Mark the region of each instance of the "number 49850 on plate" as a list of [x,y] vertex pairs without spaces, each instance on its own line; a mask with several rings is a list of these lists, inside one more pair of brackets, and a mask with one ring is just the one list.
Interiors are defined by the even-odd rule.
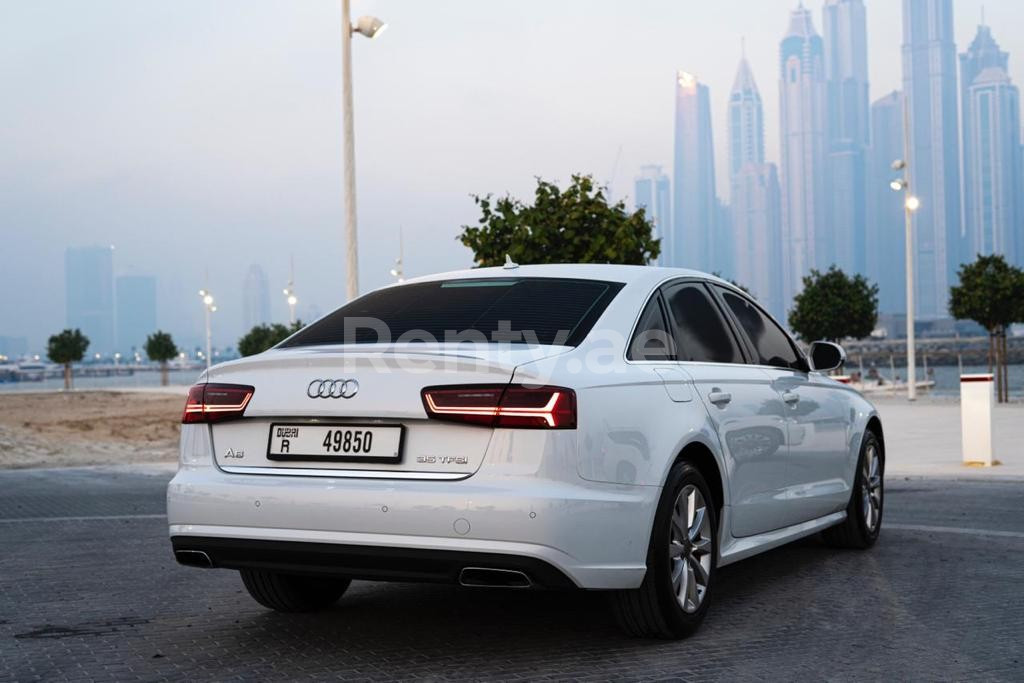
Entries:
[[267,458],[271,460],[286,461],[343,461],[395,463],[401,461],[403,426],[362,425],[352,424],[284,424],[276,423],[271,425]]

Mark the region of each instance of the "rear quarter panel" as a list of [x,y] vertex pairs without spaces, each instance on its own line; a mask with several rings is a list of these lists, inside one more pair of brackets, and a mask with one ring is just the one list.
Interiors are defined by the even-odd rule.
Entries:
[[585,480],[629,485],[661,486],[676,456],[691,442],[700,441],[714,454],[723,473],[724,468],[719,456],[718,441],[703,404],[698,399],[682,402],[673,401],[661,377],[655,372],[656,364],[618,363],[601,372],[570,372],[584,363],[580,356],[588,352],[582,346],[575,351],[555,359],[548,359],[517,368],[514,381],[521,383],[535,382],[570,387],[576,391],[578,416],[578,449],[576,458],[578,475]]

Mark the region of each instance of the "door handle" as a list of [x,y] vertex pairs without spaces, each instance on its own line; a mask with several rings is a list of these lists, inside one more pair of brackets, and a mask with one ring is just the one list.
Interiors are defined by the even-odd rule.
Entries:
[[718,390],[714,390],[708,394],[708,398],[711,403],[716,405],[723,404],[721,405],[728,404],[732,399],[731,393]]
[[800,399],[799,395],[795,392],[791,391],[786,391],[782,393],[782,398],[784,402],[791,405],[797,403]]

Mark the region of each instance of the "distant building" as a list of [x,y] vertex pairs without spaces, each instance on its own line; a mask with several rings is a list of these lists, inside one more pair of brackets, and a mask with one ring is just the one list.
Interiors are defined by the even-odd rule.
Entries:
[[903,84],[907,99],[909,125],[911,190],[920,200],[920,208],[914,213],[915,247],[915,315],[924,319],[946,316],[950,284],[955,281],[958,265],[969,258],[962,228],[957,82],[952,0],[903,0]]
[[114,304],[112,247],[67,248],[65,255],[66,323],[69,328],[79,328],[90,341],[88,353],[111,354],[115,349],[114,322]]
[[244,332],[248,332],[251,328],[258,325],[267,324],[271,321],[270,310],[270,300],[268,279],[262,268],[256,264],[252,264],[247,271],[243,285],[243,293],[242,322]]
[[865,268],[865,221],[866,149],[869,143],[869,97],[866,16],[863,0],[826,0],[824,8],[824,57],[826,84],[826,133],[827,175],[826,179],[827,225],[821,244],[824,260],[819,262],[822,267],[834,263],[847,272],[863,272]]
[[667,247],[666,235],[671,229],[672,224],[671,207],[671,183],[669,177],[662,172],[662,167],[655,165],[646,165],[641,167],[640,175],[635,178],[635,209],[644,209],[647,217],[653,226],[654,237],[661,239],[661,252],[655,264],[659,265],[666,265]]
[[964,166],[970,183],[964,187],[971,212],[967,221],[972,251],[978,254],[1002,254],[1012,262],[1020,262],[1019,242],[1024,203],[1020,194],[1021,180],[1019,93],[1004,69],[994,65],[982,71],[974,78],[968,93],[969,127],[965,132],[965,147],[969,150]]
[[148,336],[157,330],[156,313],[156,279],[151,276],[121,276],[116,279],[116,309],[117,347],[123,355],[135,351],[142,352]]
[[715,270],[717,201],[715,183],[709,89],[690,73],[679,71],[676,78],[675,134],[672,213],[674,226],[668,235],[665,264],[670,266],[694,268],[705,271]]
[[823,41],[814,28],[810,12],[801,4],[791,15],[789,28],[780,45],[780,86],[782,218],[782,300],[789,303],[802,287],[802,279],[812,268],[827,267],[829,230],[826,219],[825,171],[825,81]]
[[731,211],[730,205],[716,197],[714,208],[713,222],[711,227],[713,234],[710,269],[711,273],[718,273],[722,278],[733,279],[735,275],[734,256],[733,251],[735,247]]
[[980,229],[977,223],[978,211],[975,205],[976,195],[974,187],[972,155],[973,140],[976,132],[973,109],[970,97],[971,87],[979,75],[988,68],[996,67],[1008,73],[1008,53],[1001,50],[994,39],[989,26],[979,25],[977,29],[976,35],[965,52],[959,54],[960,74],[960,90],[961,136],[963,204],[962,208],[967,251],[965,261],[974,256],[979,250],[974,240]]
[[740,170],[733,182],[732,221],[736,241],[734,278],[736,282],[748,288],[768,310],[773,315],[785,323],[786,308],[792,305],[792,299],[782,299],[782,252],[786,247],[779,238],[781,231],[781,195],[777,170],[775,164],[749,164]]
[[773,315],[784,321],[785,307],[781,297],[781,237],[780,190],[776,165],[765,164],[763,110],[761,97],[748,62],[744,56],[740,62],[729,99],[729,146],[731,199],[730,218],[732,239],[732,276],[735,281],[748,288]]
[[765,159],[764,122],[762,100],[748,61],[744,54],[739,64],[730,95],[729,104],[729,131],[730,177],[736,176],[744,166],[751,163],[762,164]]
[[866,277],[879,286],[879,311],[888,314],[906,314],[905,233],[905,217],[902,192],[894,192],[888,184],[894,179],[901,176],[901,172],[892,170],[892,162],[904,157],[904,142],[903,97],[901,92],[895,91],[873,102],[871,106],[872,137],[868,160],[866,251]]
[[967,51],[960,55],[961,85],[964,217],[970,258],[977,254],[1003,253],[1012,263],[1024,263],[1024,196],[1024,171],[1021,167],[1019,93],[1008,76],[1008,53],[1000,50],[989,27],[982,24]]

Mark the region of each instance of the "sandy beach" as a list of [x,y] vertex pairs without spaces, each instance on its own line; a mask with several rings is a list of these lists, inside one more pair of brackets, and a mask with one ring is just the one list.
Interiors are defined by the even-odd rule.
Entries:
[[174,461],[177,456],[179,428],[184,399],[182,393],[95,391],[0,394],[0,468],[58,467],[107,464],[124,464]]

